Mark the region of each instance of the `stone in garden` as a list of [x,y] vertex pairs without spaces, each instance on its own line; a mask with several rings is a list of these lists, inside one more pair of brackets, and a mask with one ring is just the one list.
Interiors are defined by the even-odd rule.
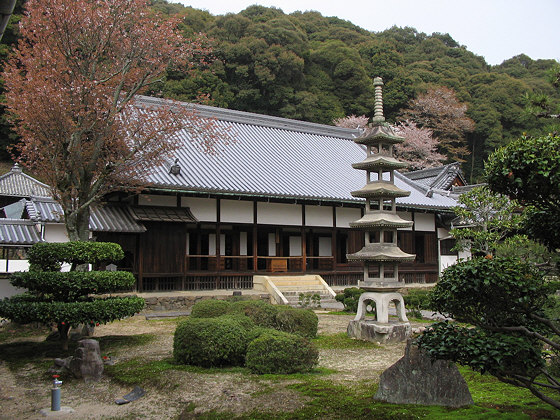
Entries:
[[404,356],[398,361],[382,373],[378,390],[373,399],[380,401],[398,404],[438,405],[452,407],[459,407],[474,404],[466,382],[459,372],[455,364],[449,361],[440,360],[432,361],[427,353],[408,341]]
[[83,378],[86,382],[91,381],[96,381],[100,379],[103,372],[103,362],[101,358],[100,349],[98,341],[91,339],[84,339],[79,341],[78,346],[72,359],[69,364],[68,368],[76,378]]

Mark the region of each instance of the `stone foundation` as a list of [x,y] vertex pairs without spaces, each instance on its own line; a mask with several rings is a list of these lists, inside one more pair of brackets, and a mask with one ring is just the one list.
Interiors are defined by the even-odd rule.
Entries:
[[348,325],[347,332],[350,337],[367,341],[382,343],[390,343],[406,341],[411,334],[411,325],[407,322],[401,322],[391,321],[388,323],[380,323],[374,320],[352,320]]
[[[231,295],[188,295],[168,296],[170,295],[162,296],[153,296],[145,297],[145,310],[150,311],[172,311],[179,310],[183,311],[190,310],[194,304],[201,300],[214,299],[224,300],[229,299],[233,296]],[[247,300],[262,300],[268,302],[270,301],[270,294],[242,294],[241,298]]]

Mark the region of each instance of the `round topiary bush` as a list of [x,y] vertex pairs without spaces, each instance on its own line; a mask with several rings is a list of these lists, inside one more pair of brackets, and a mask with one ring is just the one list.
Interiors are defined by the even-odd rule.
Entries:
[[221,316],[225,315],[230,312],[230,302],[223,300],[210,299],[206,300],[202,300],[196,303],[192,308],[190,316],[194,318],[212,318]]
[[281,331],[300,335],[309,338],[313,338],[317,335],[318,321],[318,317],[312,310],[299,308],[294,308],[286,306],[279,306],[276,318],[276,323],[275,328]]
[[313,367],[317,365],[319,356],[318,351],[314,345],[307,339],[298,335],[285,333],[278,331],[271,330],[262,333],[259,337],[252,341],[247,348],[246,361],[245,365],[254,373],[260,374],[273,373],[288,374],[293,373],[310,371]]
[[251,326],[255,325],[248,319],[244,317],[226,315],[212,318],[194,318],[190,317],[177,326],[174,337],[173,356],[178,363],[194,365],[204,367],[243,366],[248,343],[251,338],[250,334]]
[[277,307],[267,302],[255,300],[245,300],[231,303],[230,313],[237,314],[242,314],[253,320],[257,326],[269,328],[274,328],[276,325],[276,318],[278,311]]

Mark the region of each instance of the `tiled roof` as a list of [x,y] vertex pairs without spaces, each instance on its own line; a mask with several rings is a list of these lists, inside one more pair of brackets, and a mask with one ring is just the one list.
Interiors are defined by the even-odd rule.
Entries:
[[51,195],[49,186],[35,179],[28,175],[24,174],[18,164],[15,164],[10,171],[0,176],[0,195],[20,197],[29,197],[33,196],[42,197],[50,197]]
[[[170,190],[189,191],[283,198],[290,198],[340,202],[362,202],[359,198],[352,197],[350,192],[360,190],[366,183],[364,172],[352,168],[353,163],[362,161],[367,157],[364,148],[352,140],[361,133],[355,130],[291,120],[206,106],[196,106],[200,116],[206,118],[214,118],[220,127],[227,128],[235,143],[224,147],[215,155],[203,154],[192,140],[190,133],[184,130],[177,133],[183,144],[167,165],[155,168],[148,178],[152,184],[151,188]],[[436,193],[427,195],[427,188],[397,173],[395,173],[395,185],[399,188],[411,191],[410,196],[397,199],[398,206],[433,209],[447,209],[457,205],[454,199]],[[139,97],[139,105],[157,106],[162,100],[154,98]],[[171,174],[169,170],[176,158],[181,169],[179,176]]]
[[180,208],[158,207],[130,207],[129,210],[134,220],[141,221],[174,222],[190,223],[197,222],[197,219],[194,217],[189,208]]
[[[90,229],[95,232],[107,232],[138,233],[145,232],[146,228],[141,224],[136,222],[132,217],[127,208],[108,205],[106,206],[92,206],[90,217]],[[63,222],[63,211],[60,205],[53,200],[47,199],[33,199],[26,202],[26,206],[29,217],[36,220],[47,223],[54,223]]]
[[453,182],[458,176],[465,185],[466,181],[464,178],[458,162],[455,162],[450,164],[433,168],[431,168],[405,173],[408,178],[416,182],[429,189],[450,190]]
[[20,246],[32,245],[35,243],[40,241],[39,233],[34,222],[30,220],[12,219],[0,219],[0,242],[3,246],[7,245]]

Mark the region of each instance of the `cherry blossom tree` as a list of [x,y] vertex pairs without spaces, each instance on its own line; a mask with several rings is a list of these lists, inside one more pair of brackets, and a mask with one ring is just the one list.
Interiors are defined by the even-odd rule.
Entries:
[[350,128],[354,129],[359,128],[365,129],[367,126],[369,118],[364,115],[359,116],[353,115],[344,117],[333,120],[333,124],[336,126],[346,128]]
[[395,126],[395,132],[400,136],[405,138],[404,143],[395,145],[395,156],[400,160],[409,164],[407,169],[411,171],[436,167],[441,165],[446,161],[446,156],[437,152],[439,142],[433,135],[433,131],[425,127],[420,128],[413,121],[407,120]]
[[[404,123],[400,123],[393,127],[396,134],[406,139],[402,144],[397,144],[395,148],[395,156],[400,160],[409,164],[408,170],[416,170],[429,168],[439,166],[446,160],[445,156],[437,152],[438,141],[433,135],[432,129],[418,127],[414,122],[407,120]],[[366,134],[368,130],[368,117],[364,115],[360,116],[351,115],[343,118],[336,119],[332,122],[337,126],[347,128],[358,128],[363,129]]]
[[409,108],[403,112],[404,119],[408,119],[414,121],[420,128],[428,128],[432,130],[434,136],[439,140],[438,151],[447,156],[448,160],[464,162],[463,157],[468,154],[466,138],[466,134],[473,131],[475,127],[475,122],[466,115],[467,106],[459,102],[453,89],[441,86],[429,89],[426,93],[420,95],[409,104]]
[[5,67],[6,103],[22,141],[15,147],[19,162],[30,169],[51,186],[53,195],[62,206],[68,235],[71,240],[88,240],[90,205],[117,188],[136,188],[144,183],[147,170],[162,162],[178,145],[178,139],[173,134],[179,129],[189,129],[206,153],[213,151],[220,136],[215,124],[197,117],[196,113],[176,103],[149,108],[139,105],[136,96],[161,80],[170,66],[187,71],[207,61],[211,51],[208,40],[202,35],[192,39],[184,39],[179,33],[176,20],[159,16],[151,9],[148,0],[27,0],[27,12],[21,22],[21,40],[15,53]]

